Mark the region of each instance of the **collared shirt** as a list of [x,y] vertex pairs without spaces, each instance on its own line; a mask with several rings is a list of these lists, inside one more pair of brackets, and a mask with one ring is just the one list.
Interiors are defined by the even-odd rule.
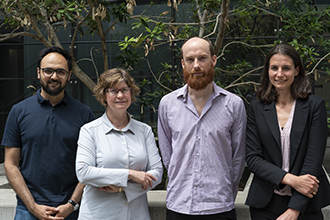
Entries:
[[[153,188],[162,181],[163,168],[151,127],[144,123],[131,119],[126,127],[121,130],[115,128],[104,113],[103,116],[83,126],[80,131],[76,163],[76,170],[78,179],[84,184],[86,184],[83,195],[79,215],[80,220],[89,220],[93,219],[98,220],[114,219],[129,220],[146,220],[150,219],[146,194],[148,190],[143,190],[141,184],[128,180],[129,169],[148,172],[154,176],[157,180],[153,182]],[[103,187],[113,185],[123,187],[124,192],[118,193],[110,193],[98,190],[98,187]]]
[[229,211],[235,208],[234,202],[238,190],[238,186],[245,164],[245,140],[246,118],[245,108],[242,100],[237,96],[219,87],[213,82],[214,91],[207,101],[200,116],[197,112],[193,103],[187,91],[187,85],[163,97],[159,105],[158,124],[158,132],[159,144],[163,161],[165,166],[168,170],[168,176],[169,180],[167,188],[167,208],[173,211],[185,214],[194,215],[205,215],[219,213]]
[[[61,204],[65,204],[71,196],[78,182],[75,172],[75,157],[77,149],[77,143],[80,127],[95,118],[90,108],[69,96],[66,91],[63,99],[53,107],[48,100],[43,99],[38,89],[37,94],[28,98],[13,106],[8,116],[2,142],[3,146],[21,148],[20,167],[20,171],[35,201],[39,204],[47,205],[55,207]],[[19,206],[24,202],[17,196]]]

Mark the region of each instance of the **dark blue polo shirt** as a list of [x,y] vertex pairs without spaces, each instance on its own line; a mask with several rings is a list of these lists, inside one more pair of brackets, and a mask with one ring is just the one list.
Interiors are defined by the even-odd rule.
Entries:
[[[72,98],[65,91],[65,98],[53,107],[48,100],[43,99],[38,89],[37,94],[13,106],[8,116],[3,136],[2,145],[10,147],[21,148],[20,170],[25,180],[28,187],[37,203],[52,206],[57,206],[66,202],[71,196],[78,182],[75,173],[75,162],[78,138],[80,127],[86,123],[94,119],[93,113],[89,107]],[[18,205],[23,203],[18,197]]]

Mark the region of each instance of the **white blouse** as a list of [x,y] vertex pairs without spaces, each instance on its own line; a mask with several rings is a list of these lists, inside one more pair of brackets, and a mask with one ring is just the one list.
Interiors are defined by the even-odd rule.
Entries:
[[[131,119],[127,126],[121,130],[115,128],[104,113],[101,117],[91,122],[86,124],[81,128],[78,142],[78,146],[76,162],[76,173],[79,181],[87,186],[84,189],[79,215],[79,220],[105,220],[110,219],[119,220],[146,220],[150,219],[146,192],[151,189],[146,190],[142,190],[142,184],[136,183],[128,179],[129,169],[148,172],[154,176],[157,180],[153,182],[153,188],[162,181],[163,168],[151,127],[144,123]],[[113,185],[124,188],[124,192],[118,193],[109,193],[99,190],[98,187],[104,187],[109,185]]]

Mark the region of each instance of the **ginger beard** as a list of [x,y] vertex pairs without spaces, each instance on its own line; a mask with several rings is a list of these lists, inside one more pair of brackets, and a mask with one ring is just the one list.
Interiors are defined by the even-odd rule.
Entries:
[[[192,89],[199,90],[205,89],[207,85],[213,81],[215,74],[214,68],[212,67],[205,71],[197,71],[193,70],[193,71],[189,73],[186,69],[183,69],[183,72],[184,80]],[[199,73],[203,73],[203,75],[195,75],[193,74],[197,72]]]

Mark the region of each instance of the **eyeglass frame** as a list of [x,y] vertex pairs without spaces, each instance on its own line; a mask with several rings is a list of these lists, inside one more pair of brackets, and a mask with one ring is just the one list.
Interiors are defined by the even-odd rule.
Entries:
[[[55,69],[47,67],[45,68],[40,68],[42,71],[44,76],[47,77],[52,77],[56,71],[56,73],[57,77],[61,79],[65,79],[66,77],[70,72],[65,70],[66,69],[59,68],[61,69]],[[52,70],[52,74],[50,75],[46,75],[44,70],[46,69],[51,70]],[[65,72],[65,75],[64,76],[60,76],[57,71],[61,71]]]
[[[112,89],[110,88],[105,91],[111,96],[117,96],[120,91],[123,95],[125,95],[129,94],[128,92],[131,92],[132,88],[130,87],[123,87],[125,88],[117,89]],[[122,92],[124,91],[122,90],[127,89],[127,92]],[[116,92],[115,94],[111,94],[111,92]]]

